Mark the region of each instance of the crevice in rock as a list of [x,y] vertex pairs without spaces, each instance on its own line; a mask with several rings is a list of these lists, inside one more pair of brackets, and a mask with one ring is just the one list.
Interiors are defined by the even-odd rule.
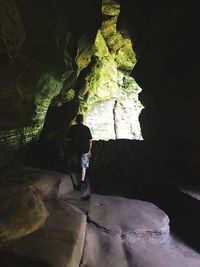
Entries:
[[131,254],[129,250],[127,248],[127,246],[126,246],[124,241],[122,241],[121,245],[122,243],[122,248],[124,252],[124,256],[126,260],[127,267],[132,267],[132,265],[128,262],[130,262]]
[[117,139],[117,132],[116,117],[116,112],[117,100],[115,100],[113,108],[113,123],[114,127],[115,139]]
[[98,230],[103,232],[106,233],[110,234],[111,235],[115,235],[120,234],[120,233],[116,231],[112,231],[100,225],[96,222],[92,221],[92,220],[88,215],[87,217],[87,221],[88,223],[94,225],[97,229],[98,227]]
[[122,240],[125,239],[154,239],[159,238],[159,242],[164,241],[168,238],[169,234],[170,233],[164,233],[161,231],[148,231],[142,232],[130,231],[126,231],[126,233],[123,233],[118,231],[114,231],[106,228],[102,226],[96,222],[91,219],[89,215],[87,215],[87,222],[90,224],[94,225],[98,230],[111,235],[113,236],[118,235]]

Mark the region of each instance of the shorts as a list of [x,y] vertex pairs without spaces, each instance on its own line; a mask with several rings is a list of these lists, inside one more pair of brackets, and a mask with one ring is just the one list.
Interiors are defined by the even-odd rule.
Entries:
[[81,166],[86,169],[89,167],[89,154],[87,153],[83,154],[82,153],[81,160]]

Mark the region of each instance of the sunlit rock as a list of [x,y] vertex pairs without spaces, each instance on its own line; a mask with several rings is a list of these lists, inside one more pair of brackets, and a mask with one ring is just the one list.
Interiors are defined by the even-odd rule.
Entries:
[[93,138],[97,140],[102,139],[106,140],[111,139],[127,138],[128,139],[143,139],[141,134],[140,125],[138,117],[143,107],[138,98],[141,89],[130,75],[130,73],[136,62],[135,54],[133,50],[131,41],[127,33],[122,31],[117,30],[117,22],[120,10],[120,4],[116,1],[103,1],[102,6],[102,12],[103,16],[102,21],[102,25],[96,36],[96,39],[94,45],[94,55],[93,60],[87,75],[85,77],[85,81],[79,96],[81,100],[80,111],[86,114],[86,123],[91,129]]
[[114,59],[117,64],[117,68],[122,70],[125,71],[131,71],[136,62],[135,54],[132,47],[132,43],[128,34],[125,30],[126,29],[117,29],[117,24],[118,18],[120,11],[120,6],[118,1],[109,0],[106,0],[102,1],[102,13],[103,17],[102,21],[101,32],[105,40],[109,50]]
[[115,127],[113,117],[113,111],[115,104],[115,99],[108,99],[110,100],[101,101],[97,102],[91,109],[87,116],[86,122],[90,127],[92,133],[93,139],[99,139],[103,140],[108,139],[114,139],[116,138]]

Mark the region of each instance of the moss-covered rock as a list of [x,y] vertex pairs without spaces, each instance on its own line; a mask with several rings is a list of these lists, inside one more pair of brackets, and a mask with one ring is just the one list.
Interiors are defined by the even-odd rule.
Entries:
[[132,43],[128,35],[123,29],[120,32],[117,28],[118,18],[120,11],[120,6],[118,1],[106,0],[102,2],[102,25],[97,33],[94,45],[94,54],[90,60],[90,64],[86,68],[82,79],[83,81],[78,96],[80,100],[80,104],[79,111],[86,115],[86,122],[91,128],[94,139],[126,138],[133,139],[142,139],[138,117],[143,107],[138,99],[138,94],[140,93],[141,89],[129,74],[136,62],[135,54],[132,47]]
[[111,0],[113,1],[104,0],[102,3],[102,11],[103,17],[101,29],[101,32],[104,38],[105,39],[110,52],[115,60],[117,64],[118,69],[120,69],[124,71],[131,71],[136,62],[135,54],[132,47],[132,43],[128,34],[125,30],[126,29],[121,30],[117,29],[117,24],[118,18],[120,11],[120,6],[118,2],[118,1]]
[[[38,138],[43,126],[47,110],[53,97],[58,94],[62,87],[62,81],[56,79],[52,74],[47,73],[41,74],[40,78],[37,73],[35,72],[37,80],[33,80],[34,74],[30,76],[26,83],[26,79],[22,79],[18,81],[18,86],[17,88],[13,86],[13,83],[11,83],[10,97],[14,97],[16,95],[21,95],[20,101],[17,97],[16,105],[11,105],[8,94],[5,99],[8,101],[7,105],[8,109],[5,107],[2,113],[4,120],[1,121],[0,142],[0,161],[2,166],[6,161],[10,160],[15,153],[19,148],[24,146],[31,141]],[[27,105],[23,104],[23,103],[27,101]],[[11,115],[9,121],[9,113]],[[13,125],[16,128],[12,128]],[[13,120],[15,116],[15,120]]]
[[[40,137],[41,132],[53,138],[55,135],[50,134],[65,129],[79,110],[85,115],[100,102],[112,103],[112,112],[117,100],[122,105],[120,98],[134,95],[129,91],[133,90],[135,95],[138,90],[132,89],[138,86],[127,86],[128,75],[136,62],[132,44],[127,33],[122,29],[118,29],[118,19],[120,11],[119,1],[105,0],[101,3],[95,3],[91,0],[84,1],[78,0],[69,5],[65,0],[60,0],[56,2],[44,0],[36,5],[34,0],[24,1],[2,0],[0,36],[0,57],[3,56],[3,65],[0,64],[0,113],[0,166],[9,161],[19,149]],[[102,25],[99,24],[101,11],[102,13]],[[138,105],[135,97],[133,102]],[[42,131],[44,124],[46,128]]]
[[[39,138],[42,129],[46,118],[47,111],[50,106],[61,106],[76,99],[78,89],[76,88],[77,70],[76,57],[80,57],[84,63],[80,69],[87,67],[87,58],[85,64],[85,56],[92,51],[93,41],[96,33],[94,24],[94,31],[88,30],[88,22],[82,23],[80,28],[77,24],[76,14],[80,20],[82,18],[88,14],[92,13],[90,8],[97,10],[96,6],[92,6],[90,0],[84,2],[84,6],[80,0],[75,3],[70,4],[63,0],[58,0],[56,5],[54,1],[43,1],[36,4],[34,0],[26,1],[2,0],[0,11],[0,121],[0,166],[11,160],[17,151],[28,143]],[[95,16],[90,19],[95,20]]]

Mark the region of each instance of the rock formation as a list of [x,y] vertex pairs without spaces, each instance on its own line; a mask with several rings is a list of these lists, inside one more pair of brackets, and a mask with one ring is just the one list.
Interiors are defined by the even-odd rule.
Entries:
[[[140,240],[138,244],[126,239],[128,230],[141,238],[141,231],[127,229],[124,221],[118,220],[113,230],[106,220],[110,219],[109,215],[103,222],[97,216],[105,202],[113,211],[114,217],[118,215],[112,201],[115,197],[97,195],[101,193],[134,198],[138,196],[151,200],[176,219],[175,227],[179,229],[184,217],[183,229],[192,231],[185,236],[193,241],[198,234],[198,219],[191,223],[189,213],[193,220],[198,205],[177,190],[171,190],[171,185],[192,183],[194,187],[199,184],[200,162],[199,120],[198,57],[199,48],[198,44],[199,18],[197,4],[171,2],[163,3],[129,0],[76,0],[72,1],[0,0],[0,177],[1,187],[0,198],[3,203],[0,210],[5,217],[0,223],[0,238],[3,243],[9,241],[8,249],[1,250],[0,256],[12,255],[15,263],[27,262],[25,257],[33,257],[33,266],[44,264],[55,266],[78,265],[96,267],[98,266],[86,251],[93,249],[98,260],[105,256],[105,262],[110,264],[110,255],[114,255],[113,250],[121,251],[117,260],[121,266],[160,266],[183,266],[187,255],[195,255],[189,266],[199,266],[199,256],[184,247],[177,247],[169,238],[167,216],[161,212],[161,217],[165,219],[164,232],[159,230],[156,234],[168,235],[167,252],[165,242],[149,243],[149,226],[144,234],[148,241]],[[65,203],[65,196],[74,189],[70,179],[48,171],[30,171],[27,175],[17,172],[21,165],[32,165],[67,172],[67,146],[65,150],[65,133],[78,112],[83,112],[94,136],[93,155],[89,171],[92,187],[96,194],[91,199],[91,206],[87,207],[81,202]],[[51,260],[40,249],[44,241],[47,248],[56,252],[59,245],[61,254],[53,254]],[[66,255],[66,245],[75,240],[68,261],[56,261]],[[128,206],[133,201],[116,197],[115,201],[124,213],[124,202]],[[38,248],[35,258],[27,248],[29,242]],[[165,263],[155,262],[153,255],[157,255],[157,259],[166,258]],[[187,206],[186,215],[183,209],[176,215],[182,203]],[[176,205],[171,202],[170,196],[165,190],[170,190]],[[65,235],[69,221],[71,224],[68,235]],[[184,192],[188,192],[186,186],[180,186]],[[176,255],[180,256],[180,261],[176,265]],[[147,204],[153,215],[152,204]],[[86,228],[86,216],[90,225]],[[91,237],[95,245],[91,249]],[[143,222],[148,219],[143,213]],[[113,244],[112,239],[120,241]],[[13,229],[12,218],[16,225]],[[77,223],[73,226],[73,217]],[[132,220],[132,215],[125,215]],[[173,248],[174,254],[169,256]],[[20,196],[21,201],[15,201]],[[101,244],[105,245],[101,251]]]

